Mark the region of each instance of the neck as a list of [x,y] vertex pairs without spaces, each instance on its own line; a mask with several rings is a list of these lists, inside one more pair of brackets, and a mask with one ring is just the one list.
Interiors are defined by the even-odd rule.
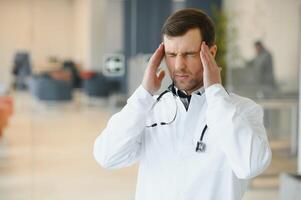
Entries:
[[[195,86],[195,87],[188,90],[181,90],[183,91],[188,95],[190,95],[194,92],[198,90],[202,87],[203,87],[203,84],[202,84]],[[173,85],[178,89],[179,89],[175,84]]]
[[188,90],[183,90],[188,94],[186,95],[191,95],[192,93],[196,91],[202,87],[203,87],[203,84],[202,84],[195,86],[195,87]]

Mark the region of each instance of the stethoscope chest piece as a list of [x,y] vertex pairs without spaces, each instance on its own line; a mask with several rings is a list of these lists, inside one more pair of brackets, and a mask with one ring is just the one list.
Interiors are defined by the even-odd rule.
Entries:
[[205,127],[204,127],[199,141],[197,143],[195,152],[196,151],[197,153],[201,153],[206,151],[206,145],[203,141],[203,138],[206,131],[208,127],[206,123]]
[[200,141],[197,142],[196,151],[198,153],[205,152],[206,150],[206,144],[204,142]]

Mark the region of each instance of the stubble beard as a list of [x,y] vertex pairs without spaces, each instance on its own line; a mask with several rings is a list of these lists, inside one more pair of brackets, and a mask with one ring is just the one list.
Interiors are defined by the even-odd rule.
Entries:
[[203,82],[202,78],[201,80],[194,80],[196,79],[189,80],[186,82],[176,81],[178,80],[173,79],[173,82],[176,87],[180,90],[184,91],[188,93],[190,93],[198,89],[203,86]]

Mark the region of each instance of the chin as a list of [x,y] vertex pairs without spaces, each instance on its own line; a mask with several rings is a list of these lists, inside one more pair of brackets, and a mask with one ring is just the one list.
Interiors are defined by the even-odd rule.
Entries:
[[180,90],[187,91],[189,91],[200,88],[202,85],[203,84],[192,83],[188,81],[188,82],[175,81],[174,79],[174,83],[176,87]]
[[184,90],[185,91],[189,89],[191,87],[187,86],[188,85],[184,83],[174,82],[176,87],[180,90]]

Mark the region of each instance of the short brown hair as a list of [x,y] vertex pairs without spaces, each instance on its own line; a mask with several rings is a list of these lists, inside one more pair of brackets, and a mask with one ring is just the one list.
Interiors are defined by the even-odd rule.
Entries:
[[184,35],[188,30],[192,29],[197,28],[200,30],[202,38],[206,43],[209,47],[210,46],[214,45],[215,41],[215,31],[214,24],[210,17],[204,12],[202,10],[190,8],[185,8],[187,9],[182,9],[177,11],[168,17],[163,26],[161,31],[162,35],[162,37],[165,35],[175,37]]

